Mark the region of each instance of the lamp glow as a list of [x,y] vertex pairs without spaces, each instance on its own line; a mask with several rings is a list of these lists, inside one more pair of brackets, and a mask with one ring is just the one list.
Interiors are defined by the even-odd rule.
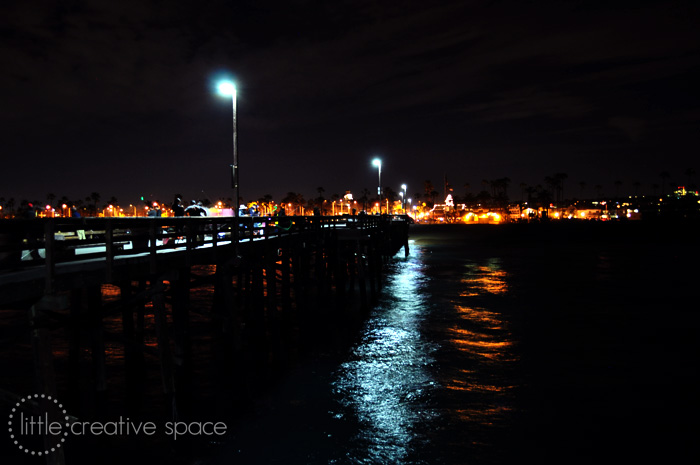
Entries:
[[219,94],[223,96],[231,96],[235,95],[236,91],[234,83],[230,81],[223,81],[218,84],[217,89]]

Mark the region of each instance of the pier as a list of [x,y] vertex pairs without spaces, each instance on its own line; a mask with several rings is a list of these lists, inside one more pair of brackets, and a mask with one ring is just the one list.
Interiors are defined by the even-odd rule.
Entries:
[[[190,296],[203,286],[213,287],[213,299],[208,313],[211,338],[217,345],[217,368],[227,382],[246,377],[243,371],[270,364],[283,364],[291,349],[298,350],[329,324],[341,325],[364,317],[381,291],[383,264],[403,248],[408,255],[408,216],[357,216],[281,217],[55,218],[0,221],[0,311],[26,316],[33,361],[33,393],[63,397],[73,415],[95,418],[105,411],[108,400],[121,396],[110,391],[108,368],[115,343],[105,338],[104,319],[120,322],[119,361],[124,388],[120,402],[126,412],[137,415],[144,400],[146,358],[157,359],[162,402],[172,419],[192,418],[194,359],[201,359],[192,345]],[[26,392],[9,387],[0,391],[0,403],[15,404]],[[45,457],[48,464],[70,463],[60,450]],[[67,348],[64,362],[55,362],[55,340]],[[114,299],[103,299],[103,286],[118,290]],[[89,357],[90,375],[81,374]],[[146,341],[145,334],[155,334],[153,344]]]

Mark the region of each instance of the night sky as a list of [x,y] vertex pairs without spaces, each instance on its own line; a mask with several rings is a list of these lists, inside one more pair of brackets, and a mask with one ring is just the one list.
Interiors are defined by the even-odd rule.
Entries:
[[241,194],[247,201],[271,193],[277,201],[290,190],[312,198],[322,186],[326,197],[352,190],[358,198],[363,187],[376,192],[377,170],[370,164],[375,155],[383,159],[382,184],[397,191],[407,182],[409,196],[422,191],[426,179],[441,193],[444,176],[460,195],[468,182],[473,194],[483,189],[482,180],[510,177],[509,197],[520,200],[520,183],[544,184],[544,177],[566,172],[565,196],[580,196],[579,182],[585,181],[584,196],[593,196],[596,183],[612,195],[616,179],[631,193],[636,180],[647,193],[666,170],[675,184],[687,184],[686,168],[699,170],[700,110],[700,2],[694,1],[338,1],[61,1],[3,0],[0,10],[1,40],[0,126],[2,146],[0,196],[43,200],[48,193],[82,199],[94,191],[128,204],[142,196],[169,202],[176,191],[188,198],[232,198],[228,166],[232,161],[232,102],[215,94],[215,79],[228,75],[237,81]]

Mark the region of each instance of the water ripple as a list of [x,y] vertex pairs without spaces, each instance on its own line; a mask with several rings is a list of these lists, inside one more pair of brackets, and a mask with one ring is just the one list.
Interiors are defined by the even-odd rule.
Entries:
[[354,416],[360,425],[359,431],[345,458],[351,463],[413,463],[410,452],[420,445],[422,439],[417,427],[425,428],[424,423],[432,417],[433,413],[427,405],[428,394],[436,385],[428,369],[433,360],[431,356],[432,346],[422,337],[421,326],[428,310],[428,299],[425,288],[427,280],[420,259],[420,249],[416,249],[410,259],[396,263],[382,301],[366,325],[360,341],[354,348],[348,361],[342,364],[333,384],[334,391],[341,406]]

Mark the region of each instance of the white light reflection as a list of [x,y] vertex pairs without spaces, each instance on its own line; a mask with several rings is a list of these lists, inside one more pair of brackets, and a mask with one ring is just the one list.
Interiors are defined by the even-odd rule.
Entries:
[[416,430],[419,423],[423,423],[433,415],[426,405],[429,392],[435,385],[427,367],[432,361],[430,345],[422,338],[420,327],[428,310],[427,297],[424,290],[426,280],[420,260],[421,248],[412,248],[412,256],[405,261],[398,262],[380,304],[364,329],[361,341],[352,352],[352,360],[343,364],[334,383],[334,391],[339,397],[339,402],[358,418],[361,428],[355,443],[351,450],[351,461],[359,463],[410,463],[409,454],[422,442]]

